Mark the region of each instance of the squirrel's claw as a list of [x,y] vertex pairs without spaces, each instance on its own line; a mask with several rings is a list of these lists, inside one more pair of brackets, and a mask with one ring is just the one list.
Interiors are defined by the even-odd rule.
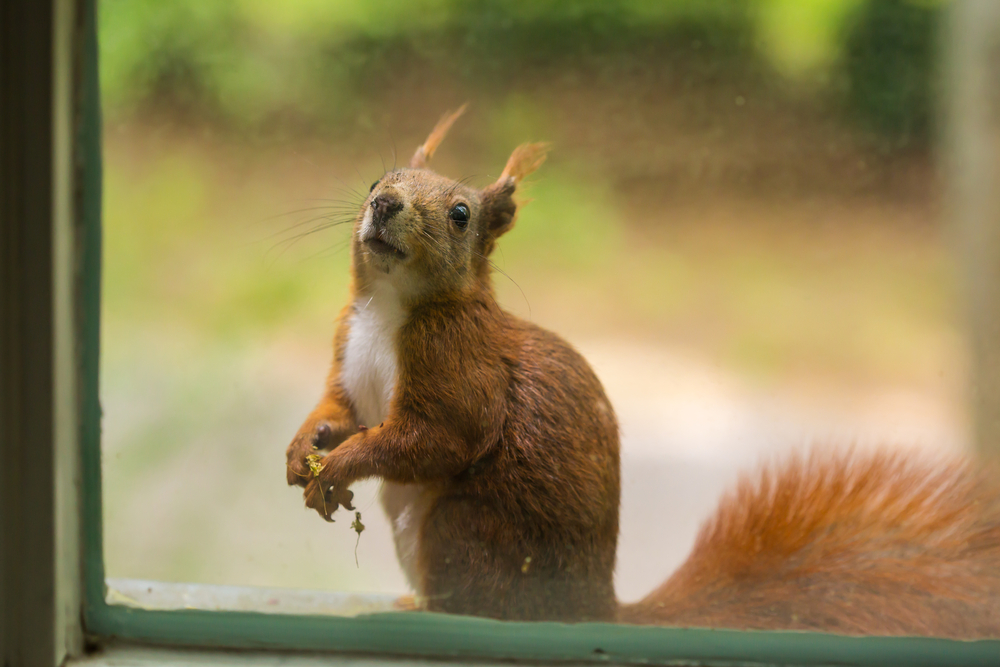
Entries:
[[353,497],[354,496],[353,492],[348,489],[344,489],[339,496],[336,501],[347,510],[353,511],[355,508],[352,503]]
[[332,502],[327,502],[327,492],[324,492],[320,481],[316,479],[312,479],[305,488],[304,495],[305,505],[309,508],[316,510],[325,520],[332,522],[331,514],[337,509],[337,504]]
[[286,481],[289,486],[304,486],[308,483],[309,477],[308,469],[303,468],[298,462],[289,460],[286,465]]
[[302,447],[300,443],[293,442],[288,451],[286,462],[286,481],[289,486],[300,486],[304,488],[313,477],[307,461],[306,457],[311,449],[310,447]]
[[328,522],[333,522],[332,514],[341,506],[348,510],[354,510],[355,508],[352,503],[354,495],[350,489],[318,479],[312,479],[308,484],[304,492],[304,497],[306,506],[315,510]]

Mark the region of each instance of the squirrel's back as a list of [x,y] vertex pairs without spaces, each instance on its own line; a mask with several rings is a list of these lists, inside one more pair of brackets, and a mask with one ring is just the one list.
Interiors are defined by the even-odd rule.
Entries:
[[622,606],[620,620],[630,623],[752,629],[818,630],[848,634],[923,635],[970,638],[1000,636],[1000,492],[989,476],[965,463],[933,463],[908,453],[884,453],[795,456],[782,465],[765,469],[757,479],[744,477],[704,525],[685,564],[659,588],[638,603]]
[[[476,378],[496,374],[492,393],[503,396],[501,426],[476,460],[461,473],[436,484],[437,494],[420,532],[421,589],[431,610],[522,620],[614,620],[617,610],[612,581],[618,532],[619,478],[618,422],[595,374],[573,347],[554,334],[500,310],[489,298],[479,302],[459,302],[449,309],[438,307],[418,310],[402,336],[408,359],[435,358],[446,348],[453,359],[432,364],[436,372],[448,375],[448,363],[458,363]],[[419,354],[408,340],[433,341],[433,351]],[[465,319],[476,319],[477,325],[444,332]],[[458,392],[463,395],[475,394],[475,383]],[[465,358],[465,353],[483,358]]]

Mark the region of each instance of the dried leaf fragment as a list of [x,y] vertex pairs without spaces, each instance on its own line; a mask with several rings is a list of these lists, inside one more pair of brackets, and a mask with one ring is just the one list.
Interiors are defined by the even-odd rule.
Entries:
[[357,538],[355,550],[356,566],[359,567],[357,552],[361,534],[365,529],[365,527],[361,520],[361,515],[360,511],[355,511],[355,518],[350,527],[357,533]]

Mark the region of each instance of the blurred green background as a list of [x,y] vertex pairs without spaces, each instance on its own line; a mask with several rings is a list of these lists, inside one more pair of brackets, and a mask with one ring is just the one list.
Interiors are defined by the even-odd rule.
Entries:
[[[204,582],[398,591],[385,531],[362,535],[361,568],[354,567],[354,537],[344,520],[330,529],[302,511],[297,493],[283,487],[283,448],[318,397],[328,361],[332,321],[346,299],[349,223],[373,180],[406,160],[441,113],[468,101],[470,108],[436,156],[435,169],[482,186],[494,179],[514,145],[531,140],[551,140],[554,152],[526,193],[531,200],[498,253],[497,295],[509,309],[561,333],[583,349],[656,349],[739,386],[742,401],[771,400],[869,431],[871,397],[904,397],[870,431],[890,438],[907,414],[928,421],[931,444],[964,442],[964,350],[957,326],[953,268],[939,220],[940,185],[933,157],[943,3],[917,0],[420,1],[274,0],[101,0],[99,10],[105,163],[102,394],[105,411],[105,522],[109,576]],[[630,375],[616,372],[612,352],[606,379],[628,434],[659,429],[656,414],[631,413]],[[672,439],[664,458],[700,446],[697,424],[689,438]],[[365,515],[380,513],[369,489]],[[631,537],[625,517],[622,559]]]

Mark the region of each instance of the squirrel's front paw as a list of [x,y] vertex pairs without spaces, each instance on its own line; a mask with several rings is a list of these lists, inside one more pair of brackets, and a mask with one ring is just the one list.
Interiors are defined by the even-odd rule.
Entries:
[[325,475],[321,473],[309,482],[304,492],[304,497],[306,506],[315,510],[327,521],[333,521],[332,514],[341,506],[348,510],[355,510],[352,503],[353,493],[344,485],[324,480]]
[[320,422],[312,427],[301,429],[287,449],[286,456],[286,480],[289,485],[298,485],[304,487],[316,476],[315,468],[319,456],[317,450],[329,448],[332,444],[332,430],[329,424],[325,422]]

